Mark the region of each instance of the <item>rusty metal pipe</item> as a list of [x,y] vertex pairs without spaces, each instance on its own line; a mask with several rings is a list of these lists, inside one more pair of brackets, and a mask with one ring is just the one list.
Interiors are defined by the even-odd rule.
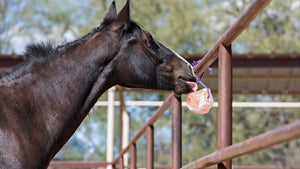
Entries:
[[122,155],[119,159],[119,169],[124,169],[124,157]]
[[215,44],[205,55],[197,65],[195,68],[195,75],[200,76],[207,68],[209,66],[216,60],[218,56],[218,52],[219,44],[223,44],[225,46],[229,46],[254,19],[272,0],[256,0],[251,3],[251,4],[242,14],[235,22],[221,37]]
[[[226,48],[221,43],[219,48],[218,77],[218,131],[218,140],[218,150],[222,149],[232,144],[232,58],[231,45]],[[232,164],[231,160],[229,160],[222,163],[218,164],[218,169],[231,169]]]
[[146,131],[147,148],[146,153],[147,151],[146,158],[146,168],[149,169],[153,169],[154,167],[154,130],[152,125],[148,125]]
[[131,144],[130,147],[130,169],[136,169],[137,168],[137,164],[136,166],[137,162],[136,157],[137,157],[136,152],[136,144],[134,143],[135,144]]
[[73,168],[77,167],[84,168],[92,168],[103,167],[103,168],[108,166],[110,164],[106,162],[90,161],[51,161],[49,165],[50,168]]
[[230,146],[201,158],[183,167],[182,169],[200,169],[208,167],[222,162],[228,160],[247,154],[268,148],[272,146],[285,143],[295,139],[300,138],[300,120],[299,120],[292,123],[282,126],[278,128],[259,135],[248,139],[239,143]]
[[172,99],[172,169],[177,169],[181,168],[182,164],[182,103],[181,96],[176,96],[174,95]]

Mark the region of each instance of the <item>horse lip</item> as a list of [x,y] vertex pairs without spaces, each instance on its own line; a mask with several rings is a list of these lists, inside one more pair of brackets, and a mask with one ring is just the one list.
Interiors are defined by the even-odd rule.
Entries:
[[198,88],[198,85],[194,82],[192,82],[193,78],[186,78],[178,77],[177,80],[177,82],[175,82],[174,91],[176,95],[178,95],[187,94],[196,90],[197,90],[196,87]]
[[197,83],[196,82],[195,84],[196,80],[195,76],[190,75],[185,77],[181,76],[178,78],[185,82],[186,83],[191,87],[191,90],[192,92],[197,91],[198,87]]
[[197,83],[189,81],[186,81],[186,83],[187,83],[191,86],[192,90],[192,92],[194,92],[198,90],[198,86]]

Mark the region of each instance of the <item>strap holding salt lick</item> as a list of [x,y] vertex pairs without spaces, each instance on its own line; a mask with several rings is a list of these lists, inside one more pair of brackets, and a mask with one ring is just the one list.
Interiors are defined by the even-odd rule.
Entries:
[[[201,82],[201,77],[202,79],[204,72],[200,77],[200,78],[196,77],[198,85],[199,84],[200,84],[206,88],[196,91],[197,90],[193,90],[193,92],[189,93],[186,99],[187,105],[188,108],[195,113],[199,114],[203,114],[208,113],[211,108],[213,105],[213,98],[211,94],[210,96],[211,91],[210,90],[205,84]],[[200,62],[198,61],[194,62],[193,61],[193,66]],[[212,73],[212,69],[210,67],[209,69],[210,73]]]
[[[202,82],[201,81],[202,78],[204,74],[204,72],[203,72],[200,77],[199,79],[197,76],[195,76],[197,81],[197,84],[200,84],[207,89],[208,97],[207,95],[208,100],[210,96],[210,91],[208,87]],[[195,61],[192,62],[192,65],[195,69],[195,66],[202,60],[200,59],[201,60]],[[210,74],[212,74],[212,68],[208,67],[207,69],[209,70]]]

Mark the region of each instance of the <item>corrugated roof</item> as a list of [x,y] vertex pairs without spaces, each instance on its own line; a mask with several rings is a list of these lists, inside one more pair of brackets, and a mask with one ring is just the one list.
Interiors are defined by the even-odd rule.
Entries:
[[[273,67],[273,68],[268,67],[266,68],[257,68],[250,67],[246,68],[233,68],[233,92],[237,94],[285,94],[300,95],[300,67],[284,68]],[[217,76],[218,69],[214,68],[213,74],[204,76],[203,81],[207,86],[211,88],[213,92],[217,92],[218,74]],[[205,73],[208,74],[208,72]]]

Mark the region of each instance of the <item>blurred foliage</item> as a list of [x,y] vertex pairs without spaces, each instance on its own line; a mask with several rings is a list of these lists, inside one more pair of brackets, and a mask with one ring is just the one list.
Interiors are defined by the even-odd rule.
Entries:
[[[131,17],[147,30],[151,32],[155,38],[167,46],[181,53],[205,53],[237,18],[251,2],[250,0],[227,1],[215,0],[131,0]],[[0,0],[0,52],[9,54],[15,51],[19,46],[24,48],[26,43],[52,38],[59,42],[76,38],[82,36],[100,24],[111,2],[107,0],[66,0],[62,1],[56,0],[41,1],[37,0]],[[250,25],[233,44],[233,51],[237,53],[253,52],[257,53],[270,52],[300,52],[300,0],[287,0],[285,1],[273,1]],[[106,107],[95,107],[72,138],[57,155],[55,159],[82,160],[94,160],[105,161],[106,141]],[[216,150],[217,109],[213,108],[208,114],[202,116],[194,114],[184,107],[183,112],[183,164],[189,163]],[[300,111],[296,109],[273,109],[233,108],[233,144],[300,118]],[[233,165],[300,165],[300,141],[296,140],[291,142],[233,160]],[[171,164],[171,114],[169,109],[155,124],[155,164]],[[155,111],[156,107],[147,107],[127,106],[127,110],[130,114],[130,139],[139,130]],[[234,101],[300,101],[300,97],[288,96],[239,96],[234,96]],[[126,100],[164,100],[167,96],[163,94],[126,93]],[[137,142],[138,152],[138,164],[145,164],[145,135]],[[118,134],[115,134],[115,157],[118,152]],[[125,1],[117,1],[117,7],[119,11]],[[114,134],[119,132],[117,117]],[[106,94],[99,99],[106,100]],[[118,116],[118,109],[116,109],[116,117]]]
[[[166,0],[162,1],[154,0],[150,1],[146,0],[141,0],[137,1],[131,1],[131,14],[133,19],[154,35],[154,37],[169,47],[181,53],[205,53],[240,15],[250,4],[252,0],[240,0],[236,1],[228,0],[224,1],[218,0]],[[103,18],[111,1],[109,0],[87,0],[83,2],[78,0],[66,0],[62,1],[56,0],[43,1],[33,0],[19,1],[21,0],[2,0],[0,3],[0,49],[1,53],[10,53],[19,48],[13,47],[17,40],[23,40],[23,48],[27,42],[38,41],[52,38],[59,42],[80,37],[87,33],[93,28],[99,25]],[[300,46],[300,14],[299,10],[300,5],[298,0],[289,0],[285,1],[272,1],[270,5],[256,18],[234,43],[233,50],[238,53],[253,52],[259,53],[266,52],[299,52]],[[117,7],[119,11],[122,8],[124,1],[117,1]]]

